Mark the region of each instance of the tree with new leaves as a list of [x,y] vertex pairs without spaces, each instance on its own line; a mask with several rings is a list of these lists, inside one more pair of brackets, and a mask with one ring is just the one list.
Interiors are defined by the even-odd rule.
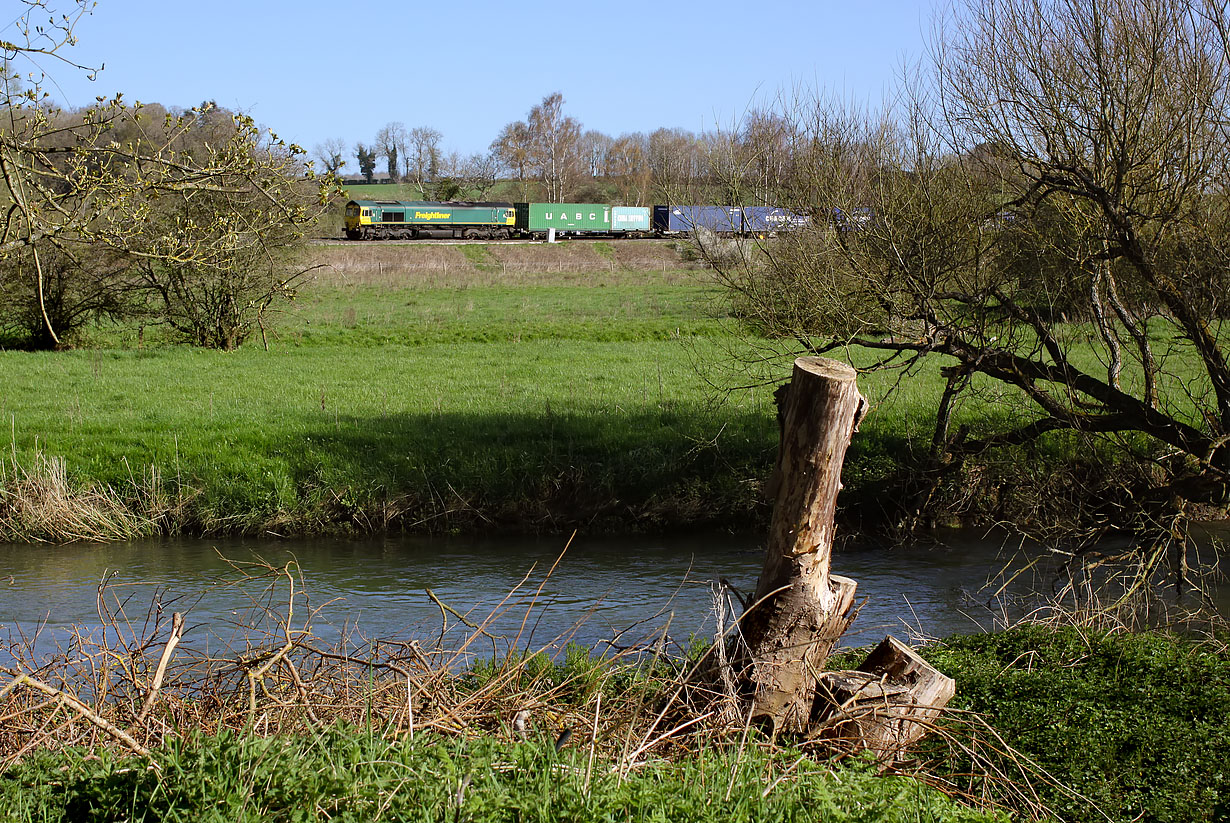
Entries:
[[[877,113],[819,99],[781,106],[773,153],[789,151],[788,170],[775,184],[757,170],[757,185],[772,184],[777,202],[807,211],[812,229],[767,242],[766,254],[746,254],[719,267],[738,312],[797,351],[824,352],[855,346],[880,354],[880,363],[906,369],[936,358],[946,378],[914,504],[925,507],[935,486],[998,452],[1062,435],[1083,455],[1110,461],[1098,477],[1087,477],[1075,523],[1093,538],[1118,527],[1174,538],[1192,505],[1230,504],[1230,373],[1225,350],[1225,290],[1230,248],[1230,77],[1224,5],[1196,0],[971,0],[936,37],[930,67],[891,110]],[[956,409],[973,402],[992,410],[978,431],[950,424]],[[1162,558],[1161,541],[1146,544],[1149,564]],[[1181,571],[1182,551],[1169,554]]]
[[[289,296],[303,271],[284,257],[322,211],[333,190],[317,181],[301,161],[303,150],[262,132],[250,119],[206,107],[150,119],[140,105],[128,106],[118,97],[72,113],[57,109],[44,90],[45,76],[36,68],[21,76],[21,87],[9,81],[0,100],[0,197],[9,205],[0,229],[0,275],[8,292],[16,279],[29,285],[51,343],[62,342],[54,315],[55,281],[69,273],[89,278],[79,291],[136,294],[133,304],[153,305],[155,322],[171,322],[178,305],[193,301],[193,290],[181,286],[213,280],[230,295],[227,316],[240,325],[216,338],[193,337],[194,342],[227,346],[240,342],[244,325],[260,321],[275,298]],[[74,42],[73,27],[93,4],[79,0],[66,15],[53,10],[47,0],[24,0],[26,11],[15,23],[18,40],[0,44],[14,77],[25,67],[53,64],[80,71],[63,53]],[[160,289],[154,283],[168,271],[178,271],[180,287]],[[257,277],[252,272],[253,259],[270,261]]]

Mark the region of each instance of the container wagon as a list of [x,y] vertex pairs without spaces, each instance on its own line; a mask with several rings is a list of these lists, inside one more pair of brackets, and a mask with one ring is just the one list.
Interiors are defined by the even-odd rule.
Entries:
[[691,233],[700,227],[722,235],[735,235],[744,233],[743,208],[736,206],[677,206],[655,205],[653,209],[653,232],[662,235],[670,235]]
[[810,225],[810,216],[781,207],[761,206],[743,207],[743,229],[745,233],[765,236],[785,231],[791,231],[805,228]]
[[500,202],[457,202],[352,200],[346,205],[345,220],[345,232],[348,239],[387,239],[427,237],[447,237],[471,239],[494,239],[511,237],[515,228],[516,214],[513,204]]
[[606,233],[610,231],[612,206],[604,204],[561,203],[557,204],[535,203],[515,203],[516,231],[521,235],[537,238],[546,237],[552,228],[558,236],[583,234]]
[[636,207],[616,206],[611,208],[611,223],[610,227],[612,234],[619,236],[626,236],[641,237],[652,230],[652,213],[650,207]]

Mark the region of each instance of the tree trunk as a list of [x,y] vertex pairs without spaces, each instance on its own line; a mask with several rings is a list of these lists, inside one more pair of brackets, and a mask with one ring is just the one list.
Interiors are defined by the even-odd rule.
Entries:
[[751,718],[778,731],[807,728],[818,678],[832,649],[849,624],[856,585],[854,581],[830,575],[835,507],[844,455],[866,404],[857,389],[854,368],[828,358],[806,357],[795,360],[793,376],[781,408],[782,435],[777,460],[767,491],[774,504],[765,562],[754,597],[740,624],[752,663],[747,675],[753,703]]

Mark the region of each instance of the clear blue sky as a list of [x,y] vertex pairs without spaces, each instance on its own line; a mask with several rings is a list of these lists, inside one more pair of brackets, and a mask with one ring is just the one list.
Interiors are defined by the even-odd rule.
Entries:
[[[354,3],[317,0],[100,0],[93,14],[78,23],[79,44],[70,53],[77,62],[106,67],[91,84],[75,70],[43,61],[53,80],[48,91],[69,107],[122,90],[127,100],[190,107],[208,99],[245,112],[286,139],[309,149],[328,137],[367,142],[388,121],[441,130],[444,149],[467,153],[484,150],[505,124],[525,117],[530,107],[555,90],[564,93],[566,111],[585,126],[611,135],[666,126],[698,131],[732,123],[749,107],[799,85],[879,101],[907,58],[919,58],[931,24],[932,0],[826,1],[686,0],[598,0]],[[0,2],[19,14],[19,3]]]

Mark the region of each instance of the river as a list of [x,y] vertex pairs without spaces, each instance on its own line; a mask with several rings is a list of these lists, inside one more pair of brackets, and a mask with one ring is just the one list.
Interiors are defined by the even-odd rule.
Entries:
[[[182,611],[186,617],[185,643],[207,649],[246,642],[252,624],[277,633],[293,603],[292,624],[333,643],[342,637],[437,642],[456,642],[473,632],[458,615],[497,638],[497,650],[577,643],[600,648],[624,648],[665,638],[678,649],[692,636],[713,636],[713,584],[723,578],[744,593],[754,588],[762,560],[762,537],[708,535],[699,537],[576,537],[569,545],[564,538],[440,538],[398,537],[345,540],[182,540],[53,546],[0,545],[0,638],[21,639],[49,655],[75,633],[95,633],[104,622],[125,624],[140,637],[151,615]],[[857,580],[862,609],[843,643],[866,646],[891,633],[903,638],[935,638],[986,630],[1017,614],[986,586],[1021,547],[1000,537],[957,532],[934,546],[907,548],[862,547],[835,554],[832,571]],[[1015,593],[1044,580],[1055,564],[1045,563],[1013,583]],[[1215,591],[1222,614],[1230,613],[1230,586]],[[268,573],[290,563],[291,575]]]

